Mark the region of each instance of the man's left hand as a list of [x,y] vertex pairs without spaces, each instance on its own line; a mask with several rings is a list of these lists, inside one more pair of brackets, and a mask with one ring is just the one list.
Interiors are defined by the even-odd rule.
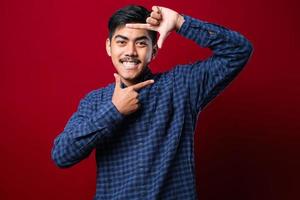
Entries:
[[183,16],[179,14],[175,11],[168,8],[157,6],[152,6],[152,11],[150,15],[151,16],[146,19],[147,24],[126,24],[126,27],[130,28],[145,29],[149,30],[156,31],[160,34],[157,44],[159,48],[161,48],[164,41],[167,37],[173,30],[177,30],[180,29],[181,25],[183,24],[184,20]]

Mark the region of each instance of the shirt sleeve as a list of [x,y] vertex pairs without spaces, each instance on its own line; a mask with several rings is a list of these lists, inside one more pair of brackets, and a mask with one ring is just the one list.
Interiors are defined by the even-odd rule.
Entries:
[[88,156],[103,137],[109,136],[113,134],[114,130],[119,123],[123,120],[124,116],[119,112],[111,101],[104,102],[98,109],[95,105],[95,96],[91,93],[81,100],[77,111],[71,117],[63,131],[54,141],[54,145],[52,149],[52,158],[58,167],[68,167],[73,165],[77,163]]
[[247,39],[237,32],[236,32],[215,24],[205,22],[188,16],[184,16],[185,21],[179,30],[178,33],[185,37],[194,41],[202,47],[209,48],[213,51],[213,55],[204,61],[199,61],[192,64],[180,66],[182,73],[179,73],[179,76],[184,77],[186,83],[187,83],[190,95],[190,102],[195,112],[197,113],[201,110],[215,97],[233,80],[247,62],[252,52],[252,45]]

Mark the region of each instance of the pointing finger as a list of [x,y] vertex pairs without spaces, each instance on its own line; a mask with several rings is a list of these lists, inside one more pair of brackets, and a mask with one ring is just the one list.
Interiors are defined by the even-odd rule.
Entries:
[[141,89],[145,87],[154,83],[154,80],[148,80],[134,85],[132,86],[131,86],[135,91],[136,89],[136,91]]
[[150,24],[145,24],[147,23],[143,24],[141,23],[138,23],[134,24],[126,24],[126,27],[129,28],[140,29],[144,29],[148,30],[157,31],[156,28],[157,27],[154,27]]

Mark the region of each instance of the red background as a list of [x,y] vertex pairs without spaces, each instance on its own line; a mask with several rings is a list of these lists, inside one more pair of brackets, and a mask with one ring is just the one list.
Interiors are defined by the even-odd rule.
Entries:
[[[299,56],[299,5],[293,0],[263,1],[259,0],[243,1],[238,0],[172,1],[110,1],[103,3],[99,0],[84,1],[74,0],[1,0],[0,7],[0,88],[1,132],[0,147],[0,199],[6,200],[25,199],[74,199],[92,199],[95,189],[95,162],[93,156],[70,169],[58,169],[51,160],[50,153],[54,138],[60,133],[71,114],[76,110],[79,100],[88,92],[112,82],[114,69],[104,47],[107,34],[106,24],[109,17],[116,9],[130,3],[140,3],[149,8],[154,4],[170,7],[175,10],[204,20],[221,24],[244,34],[254,45],[254,53],[248,65],[231,86],[206,108],[200,117],[195,138],[197,181],[200,200],[220,199],[243,200],[283,199],[287,200],[300,199],[299,190],[300,110],[298,105],[300,101]],[[210,52],[173,33],[165,43],[158,56],[151,66],[154,72],[164,71],[179,63],[185,63],[208,56]]]

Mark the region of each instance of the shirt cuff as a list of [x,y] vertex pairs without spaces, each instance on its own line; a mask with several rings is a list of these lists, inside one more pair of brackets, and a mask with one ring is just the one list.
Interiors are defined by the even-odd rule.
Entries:
[[182,15],[184,18],[184,22],[180,28],[181,29],[177,30],[177,33],[185,37],[190,38],[191,35],[194,35],[194,31],[197,30],[198,34],[203,36],[205,35],[209,40],[214,39],[218,36],[219,33],[221,33],[221,27],[218,25],[197,19],[186,15]]

